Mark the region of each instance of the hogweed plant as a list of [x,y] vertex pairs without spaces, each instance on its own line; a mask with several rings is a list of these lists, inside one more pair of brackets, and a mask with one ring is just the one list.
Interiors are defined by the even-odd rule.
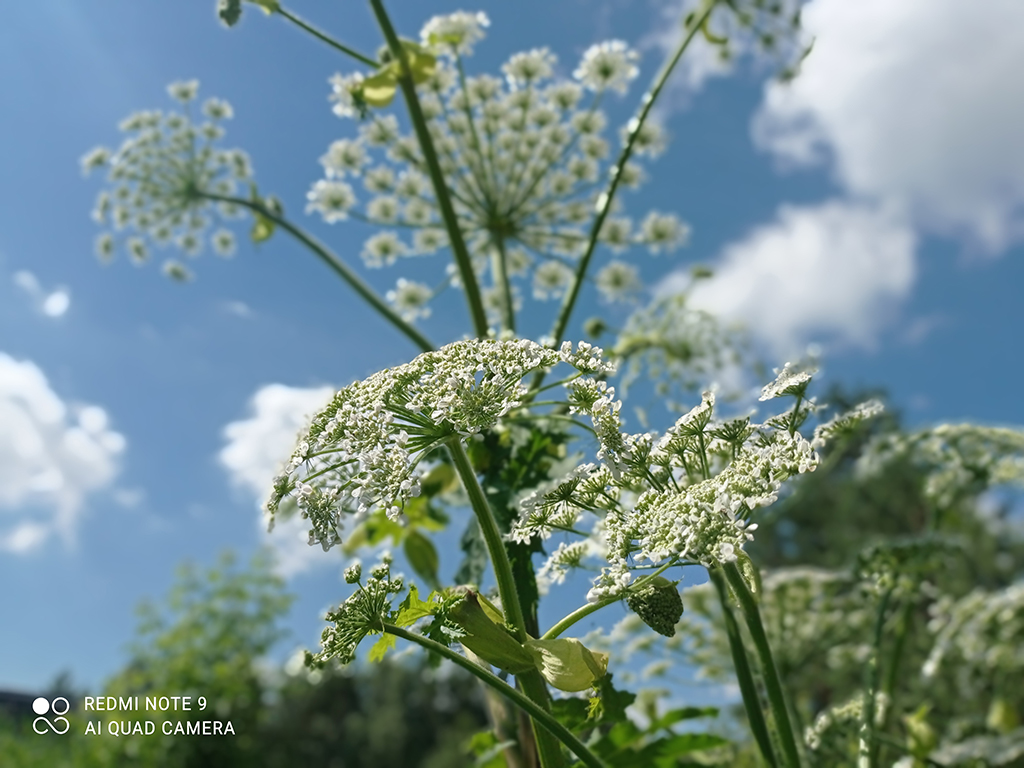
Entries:
[[[250,239],[261,243],[283,230],[311,251],[422,352],[414,359],[343,387],[302,432],[266,503],[271,522],[297,515],[309,525],[309,544],[352,553],[393,540],[427,591],[394,573],[390,554],[365,572],[356,560],[344,572],[353,593],[333,611],[311,664],[350,663],[370,635],[369,659],[380,660],[402,639],[476,675],[491,696],[495,732],[477,744],[481,764],[557,768],[572,758],[587,766],[667,766],[733,760],[723,737],[672,731],[680,720],[714,714],[713,708],[649,709],[646,729],[627,720],[624,708],[637,697],[613,687],[609,664],[620,662],[621,644],[568,636],[581,619],[620,601],[632,612],[627,635],[661,651],[660,670],[676,651],[717,677],[736,680],[754,744],[768,766],[856,763],[871,768],[895,751],[913,766],[932,760],[920,703],[896,698],[900,656],[917,609],[929,606],[935,643],[924,672],[934,678],[952,656],[984,687],[984,653],[992,636],[1003,644],[997,664],[1009,674],[1021,668],[1020,655],[1005,648],[1020,634],[1020,589],[939,597],[928,572],[955,546],[942,538],[942,512],[978,489],[1021,478],[1021,433],[961,427],[869,443],[860,464],[864,477],[902,457],[922,466],[932,508],[928,537],[867,550],[851,575],[805,569],[762,576],[747,549],[780,498],[799,494],[803,476],[831,463],[883,408],[872,400],[825,420],[826,409],[810,394],[813,366],[785,364],[761,392],[762,403],[781,404],[769,417],[730,416],[710,390],[663,430],[629,431],[618,392],[641,377],[656,380],[661,395],[690,390],[741,359],[741,336],[687,305],[685,294],[657,299],[633,312],[609,350],[565,337],[582,292],[595,289],[605,302],[640,300],[643,289],[631,251],[669,254],[686,243],[689,227],[673,213],[655,210],[630,218],[620,192],[640,185],[668,139],[651,112],[681,58],[698,37],[728,55],[733,37],[800,54],[798,13],[781,5],[751,0],[704,0],[683,18],[680,40],[625,127],[613,131],[604,108],[639,77],[639,54],[620,40],[595,44],[565,76],[547,47],[516,53],[494,74],[471,74],[469,62],[490,24],[486,14],[461,11],[428,19],[415,40],[400,37],[380,0],[369,0],[385,44],[377,56],[363,54],[300,18],[276,0],[245,0],[327,44],[359,67],[330,77],[328,103],[347,133],[325,148],[304,209],[331,226],[353,219],[376,228],[360,251],[364,269],[378,270],[445,253],[431,285],[401,277],[382,295],[352,264],[286,215],[281,200],[259,192],[247,153],[222,146],[232,106],[217,98],[200,99],[196,80],[171,84],[178,110],[137,112],[120,125],[127,137],[117,150],[94,149],[81,160],[85,172],[105,168],[109,185],[99,196],[92,217],[107,228],[96,243],[105,262],[122,246],[137,264],[169,245],[193,259],[207,246],[222,257],[235,253],[239,219],[250,217]],[[794,675],[826,637],[840,666],[853,660],[867,670],[842,702],[794,700]],[[467,338],[437,347],[416,327],[444,291],[462,291],[470,317]],[[454,584],[444,585],[430,534],[446,525],[445,507],[472,509]],[[596,573],[584,603],[545,629],[536,618],[539,599],[580,569]],[[523,305],[558,300],[549,335],[535,342],[516,335]],[[710,581],[681,598],[677,586],[684,568],[704,569]],[[246,3],[220,0],[217,13],[228,27],[238,22]],[[170,259],[163,270],[178,280],[192,276],[184,262]],[[897,703],[914,743],[893,736]],[[613,328],[596,317],[584,325],[592,340]],[[517,722],[500,701],[525,713]],[[496,589],[486,587],[488,560]]]

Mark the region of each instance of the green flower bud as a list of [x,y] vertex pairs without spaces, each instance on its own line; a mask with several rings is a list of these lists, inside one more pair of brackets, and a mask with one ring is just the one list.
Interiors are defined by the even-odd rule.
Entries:
[[626,602],[630,609],[640,617],[643,622],[660,634],[672,638],[675,634],[675,627],[683,613],[683,603],[674,583],[660,576],[650,581],[641,588],[627,595]]

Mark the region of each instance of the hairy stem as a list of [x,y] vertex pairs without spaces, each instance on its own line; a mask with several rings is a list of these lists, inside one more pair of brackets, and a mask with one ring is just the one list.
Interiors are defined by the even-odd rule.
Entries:
[[722,569],[729,584],[739,603],[759,660],[768,702],[781,744],[782,753],[782,764],[788,768],[801,768],[802,764],[781,679],[777,670],[757,604],[736,564],[728,562]]
[[392,624],[383,623],[383,631],[409,641],[414,642],[465,669],[486,685],[499,693],[525,712],[550,735],[563,744],[578,757],[583,764],[591,768],[607,768],[606,764],[597,757],[570,731],[548,712],[526,695],[505,683],[496,676],[449,648],[428,638]]
[[708,569],[709,576],[718,593],[737,678],[751,730],[766,763],[772,768],[776,768],[778,764],[775,756],[771,738],[765,719],[761,700],[736,618],[733,612],[725,577],[719,569]]
[[360,62],[376,69],[381,66],[379,62],[339,42],[320,30],[312,26],[283,7],[279,7],[276,12],[305,31],[334,48]]
[[244,207],[271,221],[282,229],[286,231],[309,249],[355,290],[358,295],[423,351],[431,351],[435,349],[434,345],[412,325],[405,320],[350,267],[325,245],[308,233],[258,202],[240,198],[209,193],[203,193],[203,197]]
[[[876,737],[881,744],[881,738],[887,730],[892,714],[895,709],[894,693],[900,667],[900,662],[909,632],[911,615],[914,607],[914,601],[907,597],[899,616],[895,640],[882,686],[882,691],[886,699],[886,707],[881,719],[881,723],[876,731]],[[871,759],[878,760],[877,754]]]
[[[512,629],[517,640],[522,644],[529,639],[525,627],[525,620],[512,569],[497,522],[461,442],[461,436],[455,435],[446,442],[454,465],[468,496],[490,556],[506,621]],[[545,682],[537,670],[516,676],[529,700],[545,711],[551,706]],[[561,752],[550,732],[537,728],[535,720],[534,733],[543,768],[557,768],[563,764]]]
[[488,324],[477,280],[463,235],[457,219],[448,188],[415,88],[409,69],[406,53],[384,8],[382,0],[370,0],[370,4],[394,59],[401,62],[402,70],[399,82],[433,187],[439,208],[447,230],[451,248],[462,282],[475,332],[481,338],[487,336]]

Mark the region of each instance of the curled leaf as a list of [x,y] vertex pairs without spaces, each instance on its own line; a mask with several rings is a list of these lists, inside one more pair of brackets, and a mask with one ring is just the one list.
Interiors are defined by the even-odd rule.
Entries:
[[514,675],[530,671],[536,668],[534,655],[522,645],[502,626],[492,621],[474,590],[467,590],[462,601],[448,612],[449,618],[467,633],[459,639],[462,645],[487,662]]
[[586,691],[606,675],[609,657],[607,653],[592,651],[584,646],[582,642],[575,638],[560,638],[549,640],[528,640],[524,647],[532,653],[536,664],[545,680],[555,688],[568,692]]

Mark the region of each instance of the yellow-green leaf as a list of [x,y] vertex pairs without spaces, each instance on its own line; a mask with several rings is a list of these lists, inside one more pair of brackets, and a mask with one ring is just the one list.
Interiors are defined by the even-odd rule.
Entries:
[[395,635],[384,633],[374,645],[369,652],[368,657],[371,662],[379,662],[383,660],[386,654],[391,648],[395,647],[397,639]]
[[280,10],[280,4],[279,0],[248,0],[258,6],[268,15],[272,14]]
[[607,673],[608,653],[594,652],[586,648],[577,638],[560,638],[551,640],[530,640],[524,645],[534,656],[537,665],[546,681],[554,687],[562,691],[575,692],[589,689]]
[[250,233],[251,238],[253,242],[258,243],[268,240],[273,234],[276,227],[275,223],[270,219],[256,212],[254,223]]
[[466,633],[460,640],[463,645],[485,661],[514,675],[530,671],[537,668],[533,654],[517,641],[504,627],[497,624],[490,619],[479,601],[477,593],[467,589],[464,599],[449,611],[449,617],[459,625]]
[[405,627],[410,625],[421,618],[432,615],[434,611],[434,604],[429,600],[432,595],[428,597],[428,601],[424,601],[419,598],[417,587],[414,585],[410,587],[409,594],[403,602],[395,622],[399,626]]
[[359,90],[359,94],[365,103],[374,107],[383,107],[389,105],[393,99],[398,85],[398,80],[393,68],[389,65],[363,81]]

